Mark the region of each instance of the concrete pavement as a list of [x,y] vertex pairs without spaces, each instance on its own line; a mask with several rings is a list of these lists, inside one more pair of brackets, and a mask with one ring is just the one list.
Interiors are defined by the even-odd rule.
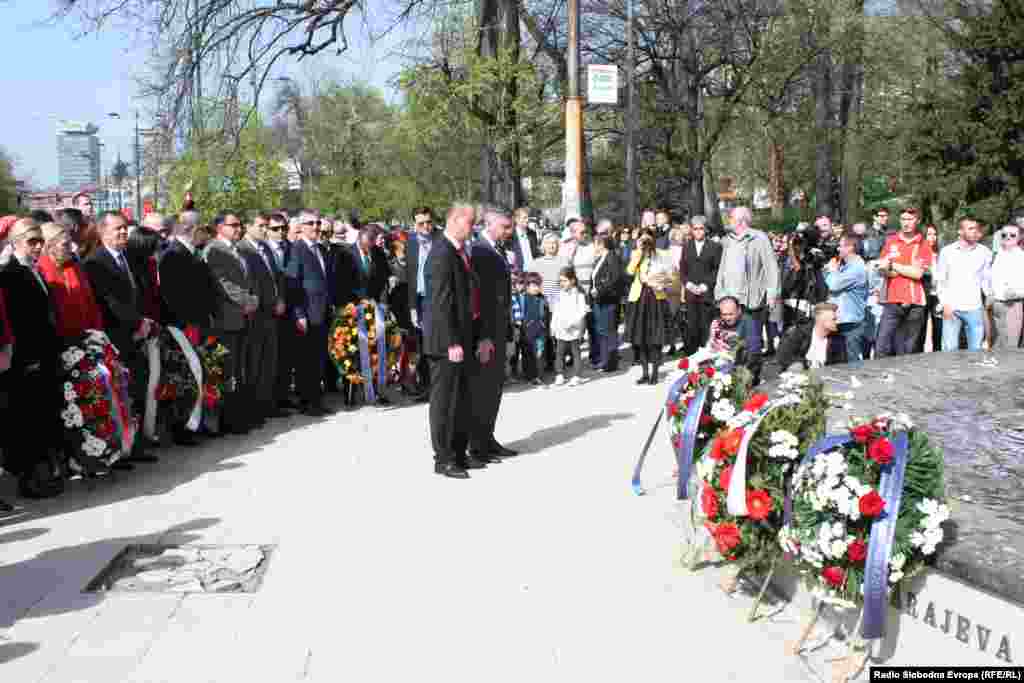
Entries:
[[[376,681],[562,681],[603,680],[813,681],[801,660],[783,656],[784,642],[796,634],[795,616],[783,606],[755,624],[746,624],[749,597],[726,597],[717,587],[717,571],[685,572],[676,563],[680,530],[666,433],[662,425],[647,464],[649,495],[637,499],[629,488],[630,469],[669,386],[636,387],[633,372],[593,378],[582,386],[539,389],[513,385],[504,398],[497,438],[524,454],[456,482],[432,473],[425,405],[342,412],[320,421],[292,416],[244,437],[222,438],[192,449],[164,449],[159,462],[88,489],[80,482],[59,500],[23,503],[17,514],[0,518],[0,680],[21,683]],[[85,594],[81,589],[128,543],[274,544],[275,551],[261,589],[253,594]],[[13,498],[5,480],[0,497]]]

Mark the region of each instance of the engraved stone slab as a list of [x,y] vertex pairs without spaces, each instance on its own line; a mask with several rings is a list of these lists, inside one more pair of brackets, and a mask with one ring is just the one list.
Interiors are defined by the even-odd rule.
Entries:
[[102,592],[107,591],[201,593],[255,592],[259,587],[268,564],[271,548],[267,546],[250,545],[242,546],[181,546],[133,545],[126,548],[87,586],[86,591]]

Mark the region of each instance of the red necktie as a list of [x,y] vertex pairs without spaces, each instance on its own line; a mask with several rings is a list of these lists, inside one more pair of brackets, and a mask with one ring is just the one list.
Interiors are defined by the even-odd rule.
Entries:
[[462,259],[470,280],[471,296],[471,306],[472,318],[475,320],[480,317],[480,296],[478,288],[475,281],[472,276],[472,272],[470,260],[468,254],[463,245],[458,251]]

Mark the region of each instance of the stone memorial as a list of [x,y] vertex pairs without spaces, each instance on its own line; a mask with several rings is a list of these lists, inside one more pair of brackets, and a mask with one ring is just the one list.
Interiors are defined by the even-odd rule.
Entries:
[[[947,494],[952,514],[945,526],[946,539],[936,553],[934,566],[907,581],[890,610],[885,637],[873,657],[873,664],[968,665],[1022,665],[1024,641],[1024,350],[989,353],[968,352],[921,354],[826,368],[817,372],[835,401],[828,414],[829,432],[841,431],[851,416],[870,416],[879,412],[906,413],[944,453]],[[792,570],[779,573],[773,582],[777,590],[798,605],[810,605],[810,598]],[[831,625],[852,629],[854,610],[831,613]]]

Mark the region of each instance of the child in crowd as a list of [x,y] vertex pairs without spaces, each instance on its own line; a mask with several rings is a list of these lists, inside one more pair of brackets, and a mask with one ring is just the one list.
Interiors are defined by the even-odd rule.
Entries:
[[526,280],[524,274],[514,271],[511,276],[512,288],[513,289],[511,307],[512,331],[509,349],[507,354],[509,361],[509,377],[516,378],[521,377],[521,369],[525,362],[522,356],[523,314],[523,306],[526,293]]
[[556,354],[556,385],[561,385],[565,383],[564,373],[566,352],[571,352],[573,361],[573,375],[568,384],[573,387],[579,384],[582,365],[580,353],[581,338],[585,325],[585,318],[590,309],[585,296],[578,286],[575,270],[571,267],[561,268],[559,281],[561,289],[557,303],[554,307],[551,322],[551,332],[557,343]]
[[523,277],[526,288],[525,294],[516,294],[513,298],[513,312],[518,307],[521,312],[520,341],[519,355],[522,359],[524,381],[540,386],[544,384],[539,372],[540,364],[545,357],[548,310],[542,287],[543,279],[539,273],[527,272]]

